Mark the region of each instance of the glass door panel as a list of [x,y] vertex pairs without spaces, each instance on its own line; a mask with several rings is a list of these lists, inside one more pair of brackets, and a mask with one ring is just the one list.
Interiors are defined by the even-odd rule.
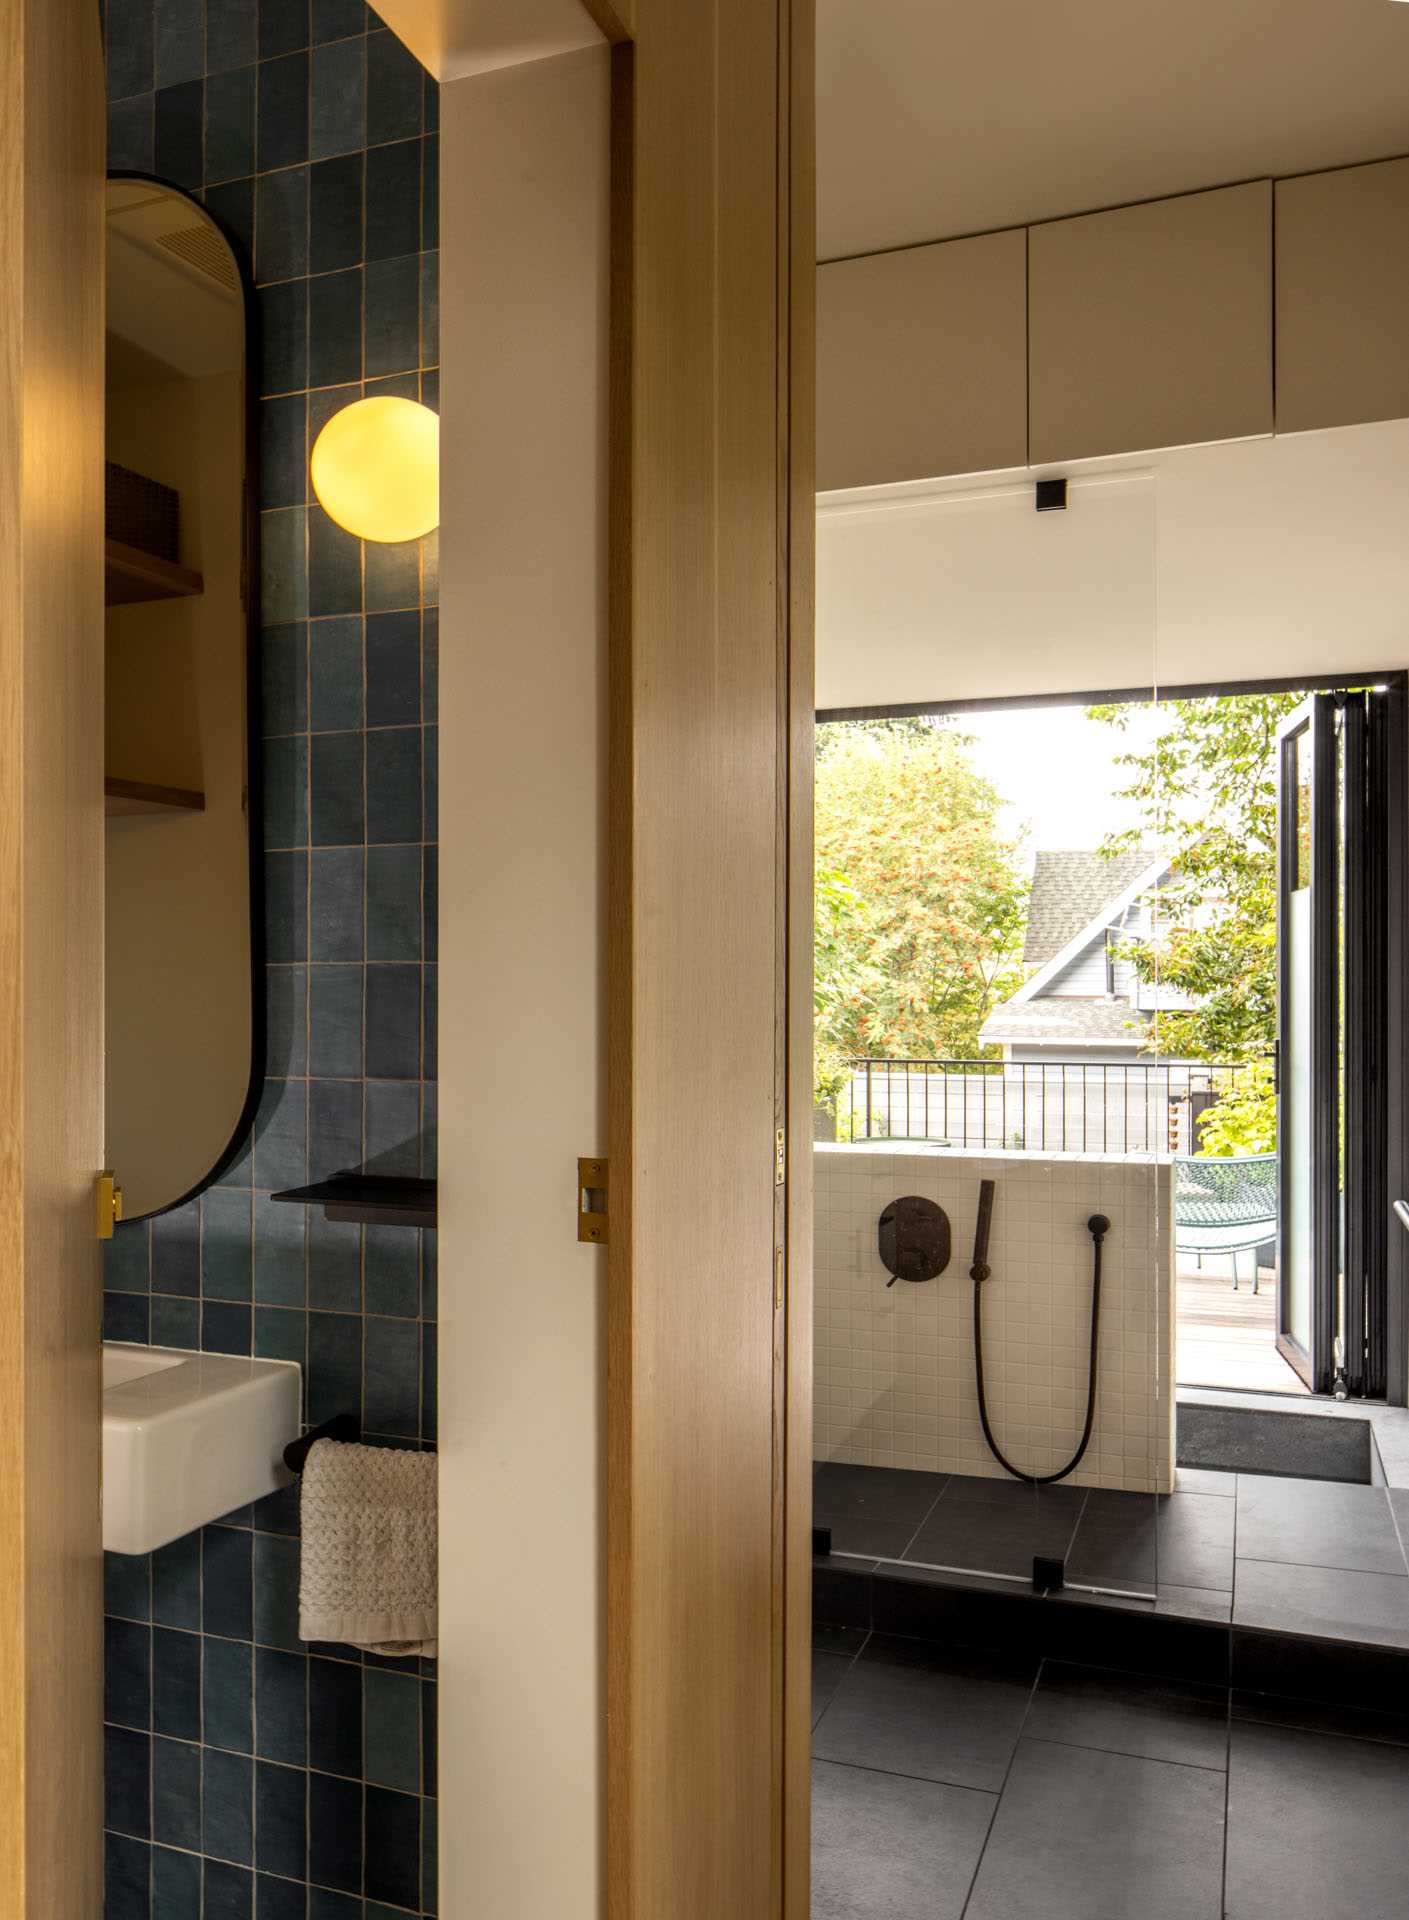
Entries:
[[1340,1199],[1340,969],[1343,869],[1341,838],[1343,794],[1337,697],[1318,694],[1287,718],[1279,732],[1278,961],[1279,1132],[1278,1349],[1313,1391],[1327,1391],[1332,1381],[1339,1287]]
[[1288,1357],[1307,1356],[1297,1368],[1306,1378],[1312,1343],[1312,1294],[1314,1263],[1312,1232],[1311,1129],[1311,895],[1309,885],[1292,890],[1286,902],[1282,955],[1286,1021],[1281,1059],[1281,1153],[1282,1227],[1279,1251],[1280,1333],[1289,1350]]

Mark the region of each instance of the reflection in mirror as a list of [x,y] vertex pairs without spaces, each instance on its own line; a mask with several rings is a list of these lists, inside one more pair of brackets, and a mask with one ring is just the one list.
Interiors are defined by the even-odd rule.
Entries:
[[155,182],[121,177],[108,182],[106,661],[106,1141],[129,1219],[168,1208],[215,1178],[243,1137],[262,1066],[262,1023],[253,1004],[260,960],[253,890],[258,855],[251,833],[250,645],[246,605],[254,502],[247,502],[246,296],[241,273],[224,236],[196,202]]

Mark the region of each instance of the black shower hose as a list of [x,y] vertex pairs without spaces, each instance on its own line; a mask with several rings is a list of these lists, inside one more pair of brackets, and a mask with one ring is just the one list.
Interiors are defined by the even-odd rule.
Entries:
[[1109,1218],[1098,1213],[1086,1222],[1093,1241],[1093,1261],[1087,1403],[1082,1437],[1071,1459],[1056,1472],[1040,1475],[1027,1473],[1010,1463],[1000,1448],[991,1428],[986,1401],[982,1343],[982,1290],[992,1271],[987,1262],[995,1183],[985,1179],[981,1184],[973,1263],[969,1274],[973,1283],[973,1332],[978,1408],[984,1438],[995,1459],[1013,1478],[1034,1486],[1061,1481],[1076,1469],[1087,1451],[1093,1428],[1097,1388],[1098,1345],[1103,1241],[1111,1226]]

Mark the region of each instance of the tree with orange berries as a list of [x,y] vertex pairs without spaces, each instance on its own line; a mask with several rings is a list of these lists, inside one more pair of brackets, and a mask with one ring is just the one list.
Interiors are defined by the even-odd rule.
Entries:
[[846,1078],[848,1061],[864,1058],[984,1058],[977,1036],[989,1012],[1021,984],[1021,955],[1028,889],[1017,846],[998,829],[1000,795],[973,767],[966,736],[941,720],[829,723],[819,728],[816,773],[816,1084],[819,1103],[829,1103]]

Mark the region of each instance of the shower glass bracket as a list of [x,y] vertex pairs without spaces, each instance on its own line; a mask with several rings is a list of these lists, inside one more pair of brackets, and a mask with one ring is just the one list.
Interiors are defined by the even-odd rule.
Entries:
[[1032,1585],[1035,1592],[1059,1592],[1065,1585],[1065,1569],[1064,1558],[1035,1555],[1032,1564]]

